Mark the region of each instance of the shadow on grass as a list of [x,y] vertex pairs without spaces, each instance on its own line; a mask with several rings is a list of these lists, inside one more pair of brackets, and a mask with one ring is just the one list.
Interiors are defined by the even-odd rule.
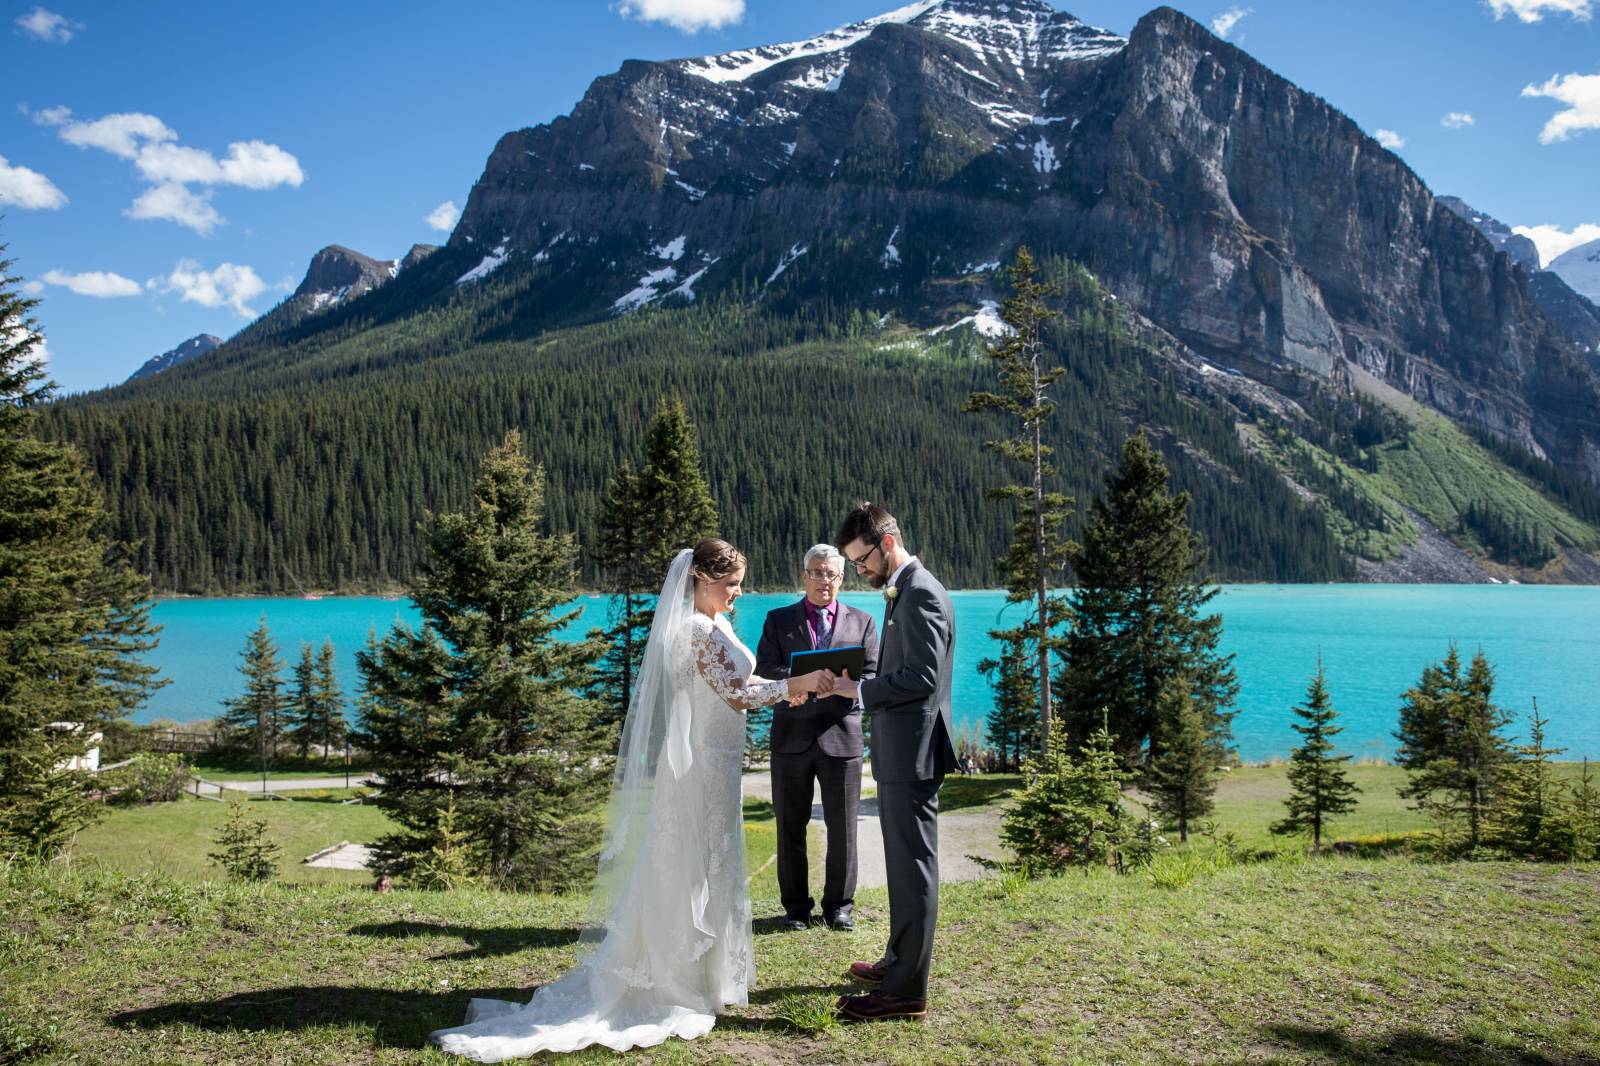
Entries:
[[512,954],[526,949],[561,947],[577,942],[581,931],[577,928],[556,929],[518,926],[498,928],[480,928],[422,921],[398,921],[386,923],[353,926],[348,931],[349,935],[401,939],[428,937],[446,937],[464,939],[470,946],[464,950],[430,957],[436,960],[453,960],[489,957]]
[[1399,1028],[1367,1037],[1352,1037],[1333,1029],[1284,1024],[1263,1026],[1262,1035],[1279,1044],[1317,1055],[1320,1060],[1360,1066],[1388,1066],[1395,1063],[1449,1064],[1453,1066],[1596,1066],[1600,1059],[1588,1056],[1561,1055],[1553,1059],[1535,1051],[1497,1046],[1460,1037],[1444,1037],[1412,1029]]
[[432,1030],[460,1024],[465,1017],[469,998],[479,997],[520,1001],[531,999],[531,989],[505,987],[432,993],[358,986],[299,985],[242,992],[212,1000],[176,1002],[118,1013],[108,1018],[112,1025],[125,1028],[152,1029],[189,1026],[215,1032],[285,1032],[334,1025],[370,1028],[378,1044],[390,1047],[420,1047]]
[[[354,986],[302,985],[246,991],[211,1000],[177,1002],[116,1013],[107,1020],[118,1028],[159,1029],[186,1026],[214,1032],[289,1032],[332,1025],[370,1028],[377,1044],[388,1047],[421,1047],[432,1030],[459,1025],[466,1016],[468,1000],[477,997],[523,1002],[532,998],[534,989],[506,987],[427,992]],[[754,1017],[731,1014],[718,1016],[718,1029],[767,1034],[805,1034],[804,1030],[782,1018]],[[751,995],[751,1007],[763,1007],[793,995],[836,994],[840,989],[832,985],[799,985],[761,989]]]

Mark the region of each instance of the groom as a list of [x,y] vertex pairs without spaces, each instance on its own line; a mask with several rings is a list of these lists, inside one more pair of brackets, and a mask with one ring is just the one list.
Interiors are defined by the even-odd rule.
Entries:
[[849,968],[851,978],[876,988],[868,993],[841,997],[837,1007],[848,1018],[861,1021],[924,1017],[938,902],[938,795],[944,776],[958,765],[952,743],[951,692],[955,632],[952,605],[945,587],[904,548],[896,519],[881,507],[864,502],[847,516],[836,535],[836,546],[873,587],[882,589],[886,601],[877,676],[861,682],[844,676],[833,683],[832,693],[851,697],[872,716],[872,774],[876,781],[890,902],[890,935],[885,955],[878,963],[856,962]]

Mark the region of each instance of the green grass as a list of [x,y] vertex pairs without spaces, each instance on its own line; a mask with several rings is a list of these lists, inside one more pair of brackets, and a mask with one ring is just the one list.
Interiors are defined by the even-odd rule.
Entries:
[[1507,521],[1540,529],[1559,542],[1590,552],[1600,551],[1600,530],[1570,513],[1522,475],[1509,468],[1450,419],[1380,386],[1366,385],[1366,389],[1410,423],[1408,440],[1376,446],[1377,472],[1365,471],[1304,440],[1279,440],[1255,426],[1245,427],[1254,448],[1288,476],[1294,476],[1295,456],[1316,465],[1324,474],[1337,477],[1384,514],[1386,529],[1360,528],[1327,499],[1318,498],[1334,537],[1345,550],[1376,560],[1393,559],[1420,534],[1401,507],[1417,512],[1453,541],[1479,556],[1486,555],[1483,546],[1470,532],[1458,532],[1458,526],[1470,503],[1492,501]]
[[[1446,865],[1330,858],[1268,862],[1202,874],[1172,891],[1145,875],[1081,874],[1005,886],[989,881],[944,886],[927,1023],[853,1027],[828,1023],[826,1005],[847,987],[840,975],[851,959],[872,956],[887,933],[883,892],[862,892],[856,933],[774,934],[775,900],[757,900],[757,984],[748,1007],[732,1010],[708,1037],[633,1053],[644,1062],[880,1063],[1323,1062],[1579,1063],[1600,1058],[1600,917],[1600,866]],[[339,885],[239,886],[80,870],[0,873],[0,1060],[32,1054],[41,1062],[266,1062],[417,1063],[446,1061],[422,1045],[428,1030],[460,1022],[469,996],[518,997],[571,966],[583,899],[477,891],[381,894]],[[612,1053],[589,1050],[563,1062],[615,1062]]]
[[[205,854],[216,849],[212,839],[227,816],[228,803],[189,797],[175,803],[109,809],[102,821],[80,832],[71,859],[77,865],[132,874],[158,873],[180,879],[198,880],[220,876]],[[323,848],[343,840],[368,844],[390,830],[392,825],[383,811],[368,805],[254,799],[245,801],[250,818],[266,820],[269,838],[280,846],[280,877],[291,883],[318,882],[371,883],[371,875],[361,872],[306,867],[300,860]]]
[[[303,778],[343,777],[346,769],[342,762],[314,759],[302,760],[290,758],[274,760],[266,775],[269,780],[289,780]],[[209,781],[259,781],[263,777],[258,764],[253,764],[247,759],[227,759],[205,758],[192,763],[192,773]],[[374,770],[369,762],[353,762],[349,771],[353,785]]]

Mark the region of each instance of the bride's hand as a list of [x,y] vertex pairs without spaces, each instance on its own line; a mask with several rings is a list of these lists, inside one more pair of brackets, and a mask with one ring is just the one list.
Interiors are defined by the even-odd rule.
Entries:
[[805,696],[809,694],[824,690],[825,679],[831,679],[831,675],[825,670],[820,669],[806,674],[790,678],[788,682],[789,694],[789,703],[803,702]]

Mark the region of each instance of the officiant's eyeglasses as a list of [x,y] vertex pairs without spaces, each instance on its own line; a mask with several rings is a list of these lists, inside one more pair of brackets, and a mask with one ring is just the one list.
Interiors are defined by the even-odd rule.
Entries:
[[842,581],[843,577],[842,573],[834,573],[828,570],[814,570],[808,569],[802,571],[805,577],[820,583],[832,583]]

